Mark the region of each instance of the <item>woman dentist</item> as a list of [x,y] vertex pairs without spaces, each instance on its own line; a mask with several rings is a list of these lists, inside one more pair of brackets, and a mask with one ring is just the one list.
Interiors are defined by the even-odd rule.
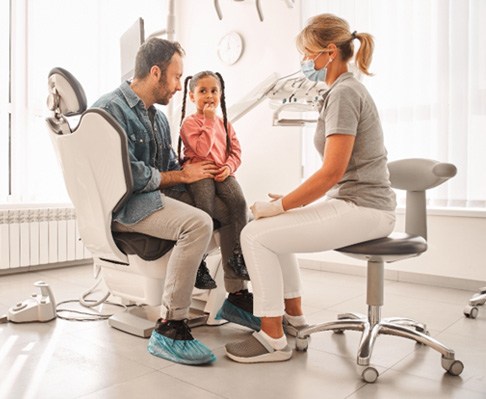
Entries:
[[295,253],[326,251],[385,236],[392,232],[395,222],[395,197],[390,185],[387,164],[387,157],[379,115],[374,102],[366,88],[348,71],[348,62],[354,57],[354,43],[357,39],[360,43],[354,62],[362,73],[370,75],[368,69],[372,56],[374,42],[371,34],[351,32],[347,21],[330,14],[322,14],[312,18],[297,37],[298,50],[303,54],[302,71],[308,79],[317,82],[324,81],[329,87],[320,100],[320,112],[314,138],[315,147],[322,156],[322,165],[313,175],[285,196],[272,196],[271,202],[256,202],[251,208],[255,219],[244,228],[241,235],[241,245],[253,287],[254,301],[254,315],[261,318],[261,329],[244,341],[226,344],[226,355],[236,362],[249,363],[283,361],[292,356],[284,331],[295,336],[298,330],[307,324],[302,310],[300,273]]

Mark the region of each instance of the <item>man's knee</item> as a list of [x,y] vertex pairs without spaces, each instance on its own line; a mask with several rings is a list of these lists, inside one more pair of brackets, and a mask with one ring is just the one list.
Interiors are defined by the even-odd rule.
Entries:
[[209,214],[201,210],[197,209],[197,215],[196,217],[199,228],[200,229],[208,233],[208,234],[212,234],[213,228],[213,220]]

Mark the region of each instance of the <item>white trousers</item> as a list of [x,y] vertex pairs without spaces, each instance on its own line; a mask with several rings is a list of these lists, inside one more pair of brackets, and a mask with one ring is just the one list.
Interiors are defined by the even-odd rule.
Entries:
[[340,200],[332,199],[311,204],[305,207],[294,209],[273,217],[259,219],[251,222],[243,229],[241,236],[241,246],[250,277],[254,295],[254,314],[259,317],[275,317],[284,315],[284,299],[301,297],[301,280],[296,253],[319,252],[330,250],[389,235],[395,227],[395,211],[385,211],[357,206],[352,203]]

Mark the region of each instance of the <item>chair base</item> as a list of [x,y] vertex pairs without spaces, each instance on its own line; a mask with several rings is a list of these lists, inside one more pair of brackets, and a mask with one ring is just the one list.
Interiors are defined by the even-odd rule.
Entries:
[[296,348],[300,351],[306,351],[307,349],[310,335],[317,332],[326,331],[333,331],[337,333],[341,333],[346,330],[353,330],[362,332],[357,358],[357,365],[366,367],[361,375],[366,382],[375,382],[378,376],[378,372],[373,367],[369,367],[374,344],[378,335],[382,334],[393,335],[414,340],[421,344],[426,345],[439,352],[442,356],[441,360],[442,366],[449,374],[458,375],[463,371],[463,363],[455,359],[455,355],[454,351],[446,347],[438,341],[428,335],[425,325],[411,319],[394,317],[380,320],[380,306],[369,306],[368,316],[352,313],[347,313],[338,315],[338,320],[314,325],[310,326],[299,331],[296,338]]
[[[217,288],[210,290],[202,290],[194,288],[192,295],[190,308],[188,318],[188,324],[191,328],[203,325],[207,325],[214,326],[226,323],[226,320],[220,320],[216,319],[217,312],[221,308],[226,296],[226,292],[224,288],[224,282],[222,262],[219,250],[209,255],[206,260],[208,268],[217,284]],[[126,310],[115,314],[108,319],[109,325],[119,330],[138,336],[146,338],[150,336],[155,325],[156,320],[160,317],[161,306],[138,305],[130,307]],[[160,303],[161,291],[163,280],[155,280],[158,294],[152,297],[160,299],[156,302]],[[134,303],[129,300],[124,303],[129,304]],[[128,280],[123,275],[123,281]]]
[[466,317],[474,319],[478,316],[478,312],[479,312],[478,306],[483,306],[486,302],[486,287],[483,287],[469,300],[469,304],[464,308],[463,312]]

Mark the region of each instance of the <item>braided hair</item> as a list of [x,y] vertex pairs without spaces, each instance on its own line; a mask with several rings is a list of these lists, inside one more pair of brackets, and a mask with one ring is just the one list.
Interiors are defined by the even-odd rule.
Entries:
[[[193,92],[195,89],[199,80],[206,77],[210,76],[215,78],[219,83],[221,94],[220,103],[223,116],[223,122],[226,134],[226,151],[228,156],[231,152],[231,142],[229,137],[227,113],[225,94],[225,86],[224,81],[220,73],[216,72],[208,71],[202,71],[194,75],[186,77],[184,81],[183,103],[182,104],[180,125],[181,127],[185,117],[186,107],[186,100],[188,91]],[[182,141],[181,135],[179,133],[178,146],[178,156],[181,163]],[[187,89],[189,84],[189,90]]]
[[[184,86],[183,99],[181,113],[181,118],[179,127],[181,127],[184,119],[185,118],[186,106],[187,87],[188,83],[192,78],[192,76],[187,76],[184,81]],[[182,151],[182,138],[180,133],[179,132],[178,145],[178,150],[177,148],[179,164],[180,163],[181,165],[183,162],[181,155]]]

